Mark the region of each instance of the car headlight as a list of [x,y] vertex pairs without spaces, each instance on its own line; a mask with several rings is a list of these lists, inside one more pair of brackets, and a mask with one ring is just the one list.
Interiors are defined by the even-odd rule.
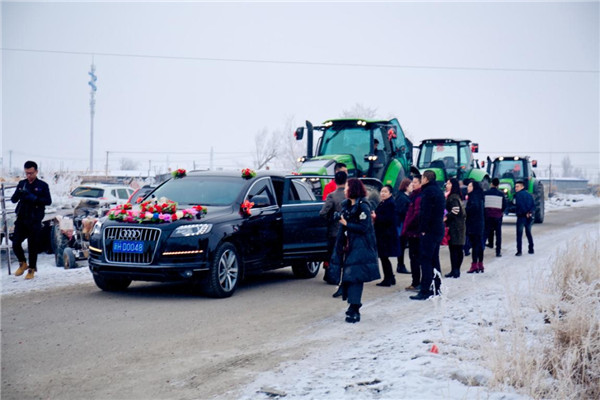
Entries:
[[212,228],[212,224],[190,224],[188,225],[184,225],[179,227],[175,229],[171,236],[172,237],[182,237],[202,235],[210,232]]
[[101,232],[102,220],[104,219],[98,219],[94,225],[91,235],[91,236],[95,235],[99,235]]

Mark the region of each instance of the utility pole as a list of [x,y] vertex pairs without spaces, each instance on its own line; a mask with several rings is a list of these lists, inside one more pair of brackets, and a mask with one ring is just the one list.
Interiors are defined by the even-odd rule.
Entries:
[[90,72],[87,73],[90,75],[90,80],[87,84],[91,87],[90,94],[90,157],[89,172],[92,173],[93,171],[93,148],[94,126],[95,104],[95,93],[97,89],[96,84],[97,78],[95,74],[95,69],[94,60],[92,60]]

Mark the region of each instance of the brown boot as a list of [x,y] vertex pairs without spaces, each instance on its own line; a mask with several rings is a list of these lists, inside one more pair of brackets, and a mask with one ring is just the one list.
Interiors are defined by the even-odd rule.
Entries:
[[27,273],[25,277],[26,280],[30,280],[34,278],[35,269],[29,268]]
[[21,276],[28,268],[28,266],[26,262],[19,262],[19,267],[15,272],[15,276]]

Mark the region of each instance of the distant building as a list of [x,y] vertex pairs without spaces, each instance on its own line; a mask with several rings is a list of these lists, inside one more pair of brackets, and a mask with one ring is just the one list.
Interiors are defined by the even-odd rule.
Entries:
[[562,177],[560,178],[537,178],[543,183],[546,193],[556,193],[554,192],[577,194],[589,193],[590,191],[589,181],[587,179],[575,178]]

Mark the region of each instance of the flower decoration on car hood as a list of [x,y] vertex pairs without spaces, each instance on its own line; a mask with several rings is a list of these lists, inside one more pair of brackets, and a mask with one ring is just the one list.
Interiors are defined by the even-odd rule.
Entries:
[[242,213],[249,216],[251,215],[251,210],[254,205],[254,203],[247,200],[246,200],[241,204],[240,208]]
[[178,170],[172,171],[171,175],[172,173],[173,178],[176,178],[174,179],[185,177],[187,173],[185,169],[176,169]]
[[255,171],[248,168],[244,168],[246,169],[242,169],[241,174],[242,177],[246,179],[250,179],[256,176],[256,172]]
[[182,219],[198,219],[207,213],[206,208],[199,205],[194,206],[188,209],[178,210],[176,202],[163,198],[159,199],[153,199],[145,201],[139,205],[139,209],[134,209],[130,203],[119,205],[108,211],[108,219],[122,222],[135,223],[164,223],[173,222]]

